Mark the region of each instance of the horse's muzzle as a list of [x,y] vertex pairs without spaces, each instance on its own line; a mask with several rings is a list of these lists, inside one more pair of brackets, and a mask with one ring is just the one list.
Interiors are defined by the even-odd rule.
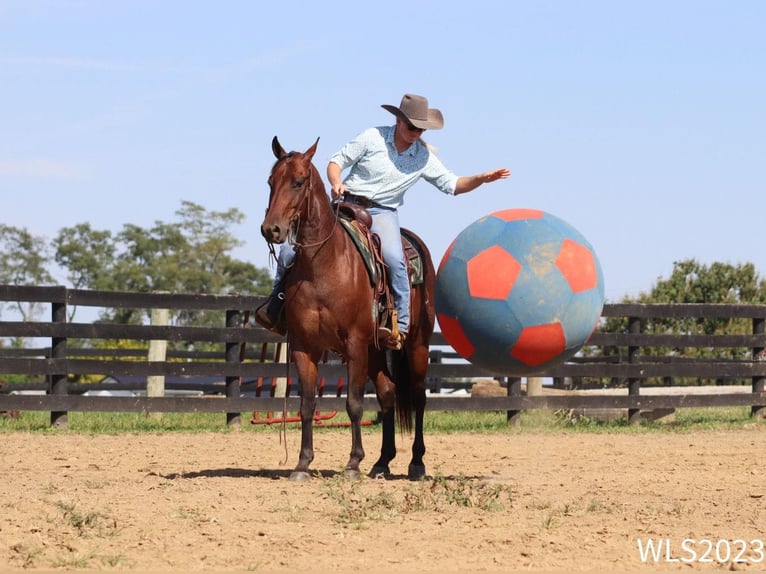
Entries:
[[280,226],[277,224],[267,224],[265,221],[261,226],[261,234],[268,243],[279,244],[283,243],[286,239],[290,227]]

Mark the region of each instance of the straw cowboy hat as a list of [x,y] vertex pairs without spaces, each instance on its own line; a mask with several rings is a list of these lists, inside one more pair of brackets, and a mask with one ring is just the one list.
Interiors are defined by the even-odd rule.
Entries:
[[399,108],[392,105],[382,105],[380,106],[399,118],[419,128],[430,130],[441,129],[444,123],[441,111],[437,109],[429,109],[427,97],[411,94],[405,94],[402,99]]

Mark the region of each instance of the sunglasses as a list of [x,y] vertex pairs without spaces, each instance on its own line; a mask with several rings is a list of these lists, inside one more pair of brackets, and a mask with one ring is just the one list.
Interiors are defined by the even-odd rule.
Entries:
[[405,122],[406,126],[409,131],[416,131],[425,132],[426,130],[427,129],[417,127],[408,122]]

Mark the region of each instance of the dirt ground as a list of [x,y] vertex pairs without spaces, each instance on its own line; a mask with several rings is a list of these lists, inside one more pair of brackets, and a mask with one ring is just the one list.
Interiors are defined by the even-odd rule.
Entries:
[[[743,430],[682,433],[595,434],[534,432],[500,435],[465,434],[428,436],[426,461],[432,480],[413,484],[405,479],[410,437],[399,437],[399,454],[392,467],[393,479],[349,482],[341,473],[351,443],[347,429],[322,432],[316,438],[315,478],[305,484],[286,480],[297,458],[299,429],[290,427],[284,444],[278,432],[98,436],[10,433],[0,435],[0,454],[4,469],[0,489],[0,570],[114,570],[165,572],[212,571],[299,572],[379,570],[388,572],[633,571],[725,570],[766,571],[766,476],[764,472],[765,425],[754,425]],[[374,462],[380,443],[378,432],[366,436],[364,470]],[[654,541],[658,556],[640,557],[650,540]]]

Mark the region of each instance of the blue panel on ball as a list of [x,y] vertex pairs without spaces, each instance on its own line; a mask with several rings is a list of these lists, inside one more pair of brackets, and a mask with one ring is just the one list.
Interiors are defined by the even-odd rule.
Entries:
[[493,217],[487,217],[478,220],[471,226],[459,234],[452,246],[451,258],[455,258],[466,262],[489,247],[497,244],[497,239],[504,231],[507,224],[501,220]]
[[561,275],[553,265],[544,270],[539,269],[531,269],[526,265],[520,274],[515,286],[508,298],[509,312],[513,313],[524,326],[532,326],[550,323],[555,320],[560,320],[562,308],[566,306],[571,296],[571,290],[566,280]]

